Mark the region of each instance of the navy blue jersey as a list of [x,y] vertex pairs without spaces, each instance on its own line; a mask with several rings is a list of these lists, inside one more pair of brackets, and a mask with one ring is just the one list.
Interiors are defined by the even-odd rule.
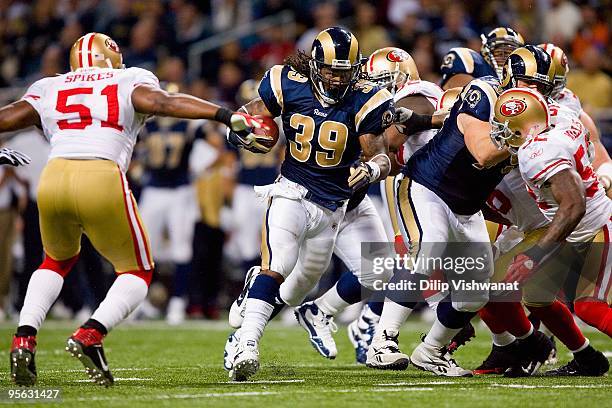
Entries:
[[147,122],[140,139],[144,143],[145,154],[143,159],[145,170],[143,185],[147,186],[171,188],[185,185],[190,183],[189,166],[189,158],[195,138],[201,137],[201,129],[194,130],[189,128],[189,121],[158,117]]
[[468,48],[453,48],[444,56],[441,68],[442,78],[440,86],[443,87],[448,80],[453,76],[457,74],[468,74],[475,78],[480,78],[486,76],[496,76],[496,72],[484,59],[480,53]]
[[271,68],[264,76],[259,87],[259,94],[267,108],[275,117],[280,115],[287,144],[285,158],[281,168],[281,174],[288,179],[307,188],[312,200],[330,209],[335,209],[340,201],[350,199],[352,192],[348,185],[349,169],[359,158],[361,153],[360,136],[364,134],[380,135],[392,121],[394,108],[392,95],[385,89],[364,83],[349,91],[342,101],[334,105],[324,105],[316,96],[308,79],[287,66],[278,65]]
[[458,130],[457,117],[461,112],[487,122],[494,114],[494,105],[498,95],[499,83],[495,77],[489,76],[471,81],[464,89],[458,102],[454,105],[442,128],[430,141],[410,158],[403,171],[408,177],[431,190],[447,204],[454,213],[462,215],[471,215],[480,211],[490,193],[510,169],[508,159],[491,168],[480,168],[466,146],[463,134]]

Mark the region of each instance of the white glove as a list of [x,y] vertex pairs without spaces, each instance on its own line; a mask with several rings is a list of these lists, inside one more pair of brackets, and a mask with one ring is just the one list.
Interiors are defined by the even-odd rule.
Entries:
[[350,168],[350,175],[348,179],[348,185],[355,191],[359,190],[366,187],[369,184],[378,179],[378,177],[380,174],[380,168],[373,162],[359,162],[354,166]]
[[20,152],[7,148],[0,148],[0,165],[6,164],[14,166],[17,166],[29,164],[31,160],[28,156]]

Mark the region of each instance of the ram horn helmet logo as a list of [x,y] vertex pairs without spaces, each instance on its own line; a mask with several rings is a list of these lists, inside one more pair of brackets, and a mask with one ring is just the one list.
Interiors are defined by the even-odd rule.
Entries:
[[520,114],[526,110],[527,104],[523,100],[515,99],[510,99],[501,105],[500,111],[503,116],[516,116]]

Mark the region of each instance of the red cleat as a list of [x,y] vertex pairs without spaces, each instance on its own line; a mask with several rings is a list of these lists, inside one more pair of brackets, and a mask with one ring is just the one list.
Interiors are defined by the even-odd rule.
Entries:
[[84,366],[89,377],[97,384],[107,387],[113,385],[114,379],[109,369],[105,356],[102,343],[104,336],[101,332],[93,328],[81,328],[75,331],[71,337],[67,339],[66,347],[66,351],[79,360]]
[[16,336],[15,334],[10,351],[10,367],[11,377],[16,385],[25,386],[31,386],[36,383],[37,375],[35,363],[36,336]]

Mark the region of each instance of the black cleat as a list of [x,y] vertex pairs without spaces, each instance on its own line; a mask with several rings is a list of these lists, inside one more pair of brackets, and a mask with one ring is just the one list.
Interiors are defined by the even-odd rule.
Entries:
[[511,366],[519,363],[518,352],[517,354],[518,341],[517,341],[505,346],[498,346],[493,344],[491,351],[485,360],[481,364],[480,366],[473,370],[474,375],[493,374],[502,374]]
[[108,387],[114,384],[114,379],[109,369],[105,356],[102,344],[103,335],[98,330],[91,328],[80,328],[66,341],[66,351],[79,360],[84,366],[89,377],[96,383],[102,386]]
[[450,343],[447,347],[447,352],[452,354],[460,347],[464,345],[472,339],[476,337],[475,332],[474,326],[468,321],[467,325],[462,328],[453,338]]
[[553,344],[549,337],[536,330],[533,334],[524,339],[518,340],[518,345],[517,352],[521,359],[520,363],[512,365],[509,369],[505,371],[504,376],[513,378],[520,377],[525,377],[534,375],[539,369],[548,359],[553,349]]
[[574,354],[574,359],[567,364],[559,368],[545,372],[545,376],[602,376],[608,372],[610,367],[609,361],[600,351],[596,350],[589,346],[588,348],[580,352]]
[[10,354],[10,367],[11,377],[15,384],[21,386],[32,386],[36,383],[37,375],[35,361],[35,354],[36,340],[35,336],[14,336]]

